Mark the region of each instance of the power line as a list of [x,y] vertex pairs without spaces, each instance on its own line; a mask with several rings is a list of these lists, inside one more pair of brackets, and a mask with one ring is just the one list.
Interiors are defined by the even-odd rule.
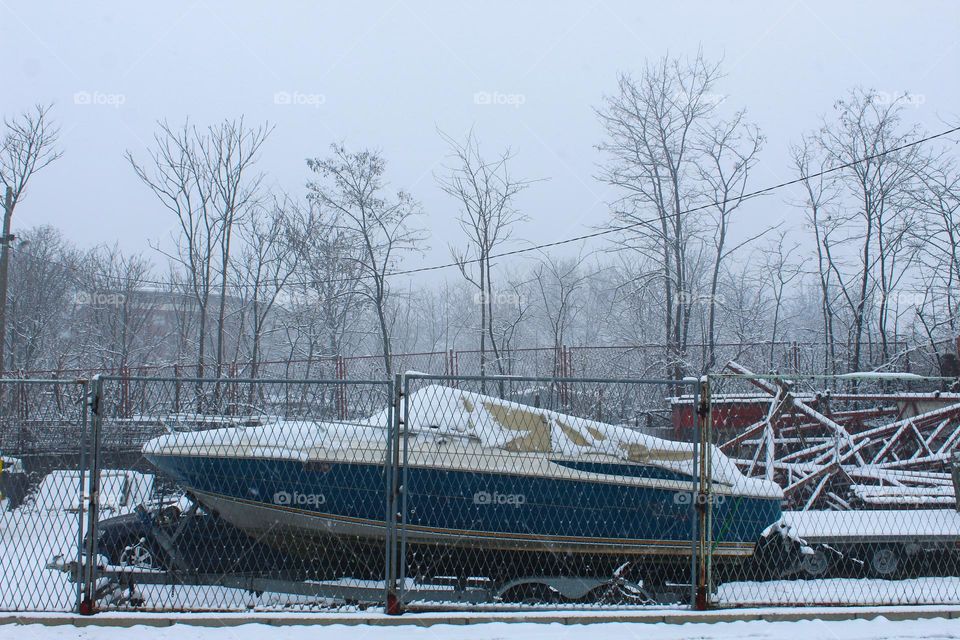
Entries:
[[[678,212],[659,216],[624,225],[614,226],[561,240],[524,247],[491,255],[488,259],[498,259],[578,242],[625,231],[728,204],[737,203],[759,197],[777,190],[817,178],[932,141],[960,131],[959,126],[877,153],[860,157],[842,164],[836,165],[812,174],[778,183],[734,197],[711,202]],[[433,265],[386,272],[383,277],[393,277],[441,270],[480,262],[479,257],[466,260],[449,262]],[[287,281],[282,284],[289,286],[313,286],[321,284],[335,284],[361,281],[372,276],[366,275],[313,281]],[[118,277],[114,280],[144,285],[154,285],[160,287],[170,287],[172,282]],[[226,285],[233,290],[252,288],[252,284],[234,284]],[[49,261],[69,269],[70,266],[54,261]],[[278,284],[272,280],[267,282],[271,284]],[[30,254],[17,249],[19,253]]]

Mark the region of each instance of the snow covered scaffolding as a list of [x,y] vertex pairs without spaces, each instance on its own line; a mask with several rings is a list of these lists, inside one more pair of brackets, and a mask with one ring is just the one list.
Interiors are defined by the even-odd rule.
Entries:
[[831,378],[833,388],[800,390],[798,381],[775,376],[758,375],[732,360],[726,368],[735,375],[723,380],[720,387],[752,388],[751,403],[738,401],[726,388],[712,398],[716,440],[720,449],[748,476],[761,477],[780,483],[790,508],[805,509],[895,508],[942,507],[956,505],[956,491],[950,468],[960,443],[960,394],[937,391],[892,392],[890,388],[902,388],[907,382],[922,387],[923,378],[853,374]]

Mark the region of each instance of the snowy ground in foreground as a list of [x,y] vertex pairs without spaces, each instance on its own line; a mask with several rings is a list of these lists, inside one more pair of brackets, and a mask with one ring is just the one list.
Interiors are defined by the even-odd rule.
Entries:
[[393,627],[369,626],[292,626],[281,629],[257,624],[217,628],[177,625],[159,628],[139,626],[131,628],[113,628],[30,625],[0,625],[0,638],[15,638],[19,640],[53,640],[81,638],[88,640],[222,640],[235,639],[246,640],[283,635],[285,640],[339,640],[348,635],[356,640],[372,639],[405,640],[495,640],[511,638],[554,640],[592,640],[598,637],[613,637],[619,640],[741,639],[759,640],[772,639],[820,638],[841,640],[920,639],[932,640],[960,638],[960,624],[955,620],[888,621],[881,618],[876,620],[775,622],[690,623],[681,625],[638,623],[611,623],[566,626],[558,624],[511,623],[490,623],[467,626],[441,625],[424,628],[411,626]]

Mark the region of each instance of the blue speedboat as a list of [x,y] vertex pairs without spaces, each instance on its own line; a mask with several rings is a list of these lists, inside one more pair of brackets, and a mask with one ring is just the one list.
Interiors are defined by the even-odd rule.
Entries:
[[[514,562],[537,557],[538,566],[559,558],[588,560],[605,568],[640,558],[681,559],[691,554],[694,453],[691,445],[658,439],[632,430],[443,387],[429,387],[412,396],[401,456],[405,461],[401,479],[405,492],[406,539],[416,555],[437,558],[441,549],[461,567],[466,556],[488,566],[491,555]],[[362,547],[382,553],[385,532],[387,413],[356,423],[277,422],[273,425],[168,435],[148,442],[143,449],[147,459],[220,516],[256,538],[315,559],[334,553],[363,558]],[[749,557],[765,529],[779,520],[782,491],[775,483],[743,477],[719,451],[713,451],[713,539],[716,557]]]

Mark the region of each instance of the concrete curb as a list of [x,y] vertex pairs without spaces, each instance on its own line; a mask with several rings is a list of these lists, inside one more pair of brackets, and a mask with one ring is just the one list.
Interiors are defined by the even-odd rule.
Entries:
[[252,613],[175,613],[169,614],[135,613],[103,613],[92,616],[81,616],[73,614],[22,614],[0,615],[0,625],[90,626],[127,628],[135,626],[166,627],[176,624],[209,627],[231,627],[249,624],[258,624],[281,627],[299,625],[397,626],[474,625],[498,622],[579,625],[610,623],[680,624],[749,621],[789,622],[808,620],[842,621],[851,620],[868,620],[880,617],[896,621],[939,618],[960,619],[960,607],[842,607],[831,608],[812,607],[781,609],[738,609],[703,611],[673,611],[593,612],[466,613],[458,612],[407,613],[401,616],[388,616],[381,614],[354,614],[332,615]]

